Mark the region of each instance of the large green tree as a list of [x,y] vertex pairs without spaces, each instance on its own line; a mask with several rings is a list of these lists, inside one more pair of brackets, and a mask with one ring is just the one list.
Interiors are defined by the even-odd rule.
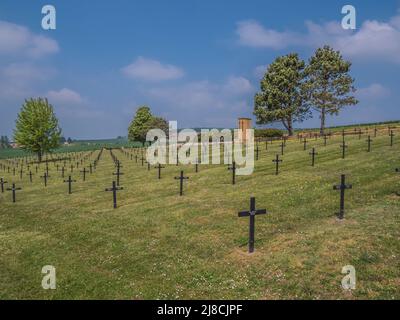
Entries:
[[304,78],[304,71],[305,65],[304,61],[300,59],[296,53],[292,53],[285,56],[278,57],[273,63],[269,65],[268,69],[261,81],[261,91],[255,95],[254,112],[257,120],[257,124],[267,124],[273,122],[280,121],[287,130],[289,135],[293,136],[293,123],[303,121],[309,114],[309,110],[304,102],[302,87],[302,82]]
[[356,90],[354,86],[354,80],[349,74],[351,67],[351,62],[345,61],[339,51],[334,51],[329,45],[322,48],[317,49],[313,57],[310,58],[309,63],[305,69],[306,80],[304,87],[307,94],[307,101],[312,108],[320,114],[320,133],[324,134],[326,123],[326,115],[337,115],[343,107],[355,105],[359,102],[353,95]]
[[147,132],[151,129],[157,128],[162,130],[167,133],[169,128],[166,120],[160,117],[155,117],[151,112],[150,108],[147,106],[142,106],[137,109],[135,116],[129,127],[128,132],[128,136],[129,140],[134,141],[139,141],[145,144]]
[[24,149],[28,150],[37,154],[39,162],[41,162],[43,154],[57,148],[60,144],[61,130],[54,112],[52,105],[48,103],[48,99],[39,98],[35,99],[31,98],[23,104],[17,119],[16,122],[16,127],[14,131],[14,140]]

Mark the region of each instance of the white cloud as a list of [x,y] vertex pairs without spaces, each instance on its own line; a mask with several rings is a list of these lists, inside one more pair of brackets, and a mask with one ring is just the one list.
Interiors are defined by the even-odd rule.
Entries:
[[367,87],[358,89],[356,94],[358,99],[363,100],[360,102],[366,101],[366,102],[371,100],[378,99],[386,98],[386,97],[390,96],[391,92],[389,89],[378,83],[374,83]]
[[256,21],[250,20],[242,21],[237,24],[237,28],[236,32],[239,37],[239,43],[246,46],[255,47],[267,47],[275,49],[281,49],[286,47],[288,43],[293,43],[296,39],[295,35],[289,32],[280,32],[275,30],[269,29],[265,29],[261,24]]
[[232,76],[230,77],[229,77],[226,83],[223,87],[223,91],[224,90],[226,94],[233,95],[243,95],[251,92],[254,91],[254,90],[249,80],[243,77],[236,77]]
[[239,37],[239,43],[245,46],[263,48],[281,49],[293,46],[307,46],[313,48],[327,44],[342,52],[345,56],[360,59],[379,59],[396,63],[400,63],[400,15],[396,15],[387,22],[381,22],[374,20],[366,20],[356,31],[344,30],[339,22],[328,22],[320,25],[310,21],[306,21],[307,33],[291,32],[281,32],[271,29],[267,29],[256,21],[247,21],[239,22],[236,32]]
[[49,91],[46,95],[50,102],[51,103],[57,103],[65,105],[75,105],[80,104],[85,101],[84,100],[79,93],[67,88],[64,88],[58,91]]
[[145,58],[143,57],[138,57],[133,63],[123,68],[122,67],[122,72],[128,77],[140,80],[151,81],[158,81],[171,80],[180,78],[184,76],[184,71],[180,68],[173,65],[167,64],[161,64],[159,61]]
[[26,55],[33,58],[38,58],[50,54],[55,53],[59,51],[59,47],[56,41],[44,36],[32,33],[28,28],[12,23],[4,21],[0,21],[0,54],[7,55]]

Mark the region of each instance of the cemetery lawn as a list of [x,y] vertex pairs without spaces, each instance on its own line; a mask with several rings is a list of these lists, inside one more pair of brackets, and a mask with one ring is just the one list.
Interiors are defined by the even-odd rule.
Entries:
[[[400,299],[400,196],[400,174],[394,172],[399,166],[400,136],[395,137],[395,145],[391,148],[389,136],[383,132],[372,142],[372,152],[368,153],[365,134],[359,141],[358,136],[346,138],[348,147],[346,160],[341,159],[340,137],[331,138],[325,148],[322,140],[310,139],[307,150],[296,140],[288,141],[278,177],[272,161],[280,149],[276,142],[265,150],[265,143],[260,144],[261,152],[253,176],[237,176],[236,185],[231,185],[231,174],[226,165],[200,165],[198,174],[193,167],[168,165],[161,173],[163,179],[157,180],[157,171],[127,159],[119,150],[113,150],[123,164],[121,182],[125,190],[118,192],[118,210],[112,208],[112,194],[103,190],[111,187],[115,168],[109,152],[105,150],[95,173],[88,176],[85,183],[76,171],[72,175],[78,182],[73,185],[73,195],[67,195],[67,186],[51,164],[48,187],[44,188],[42,179],[35,175],[32,185],[25,173],[23,180],[1,171],[0,176],[22,188],[17,194],[17,202],[13,205],[10,192],[0,193],[0,299]],[[255,196],[257,209],[267,209],[268,214],[256,217],[255,254],[247,254],[248,218],[238,218],[238,211],[248,210],[250,196]],[[340,222],[334,217],[339,208],[339,192],[333,190],[333,185],[340,183],[340,174],[346,174],[347,182],[353,185],[353,190],[346,190],[345,220]],[[341,288],[342,268],[347,265],[354,265],[357,278],[356,289],[349,293]],[[57,290],[43,290],[41,268],[46,265],[55,265],[57,274]],[[179,182],[173,179],[182,170],[190,179],[184,182],[184,195],[179,197]],[[318,153],[315,167],[311,167],[309,153],[314,145]]]

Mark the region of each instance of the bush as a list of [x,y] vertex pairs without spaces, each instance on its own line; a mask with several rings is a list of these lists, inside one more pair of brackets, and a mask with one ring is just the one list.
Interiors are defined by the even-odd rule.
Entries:
[[271,128],[272,129],[255,129],[254,134],[256,138],[266,138],[281,137],[284,135],[284,131],[279,129],[275,129]]

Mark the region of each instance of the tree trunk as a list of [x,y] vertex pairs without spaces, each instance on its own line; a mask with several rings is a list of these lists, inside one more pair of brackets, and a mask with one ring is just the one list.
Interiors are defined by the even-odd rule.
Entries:
[[293,122],[291,118],[289,118],[288,121],[288,134],[291,138],[293,135]]
[[325,127],[326,111],[324,107],[321,110],[321,122],[320,131],[320,135],[324,135]]

